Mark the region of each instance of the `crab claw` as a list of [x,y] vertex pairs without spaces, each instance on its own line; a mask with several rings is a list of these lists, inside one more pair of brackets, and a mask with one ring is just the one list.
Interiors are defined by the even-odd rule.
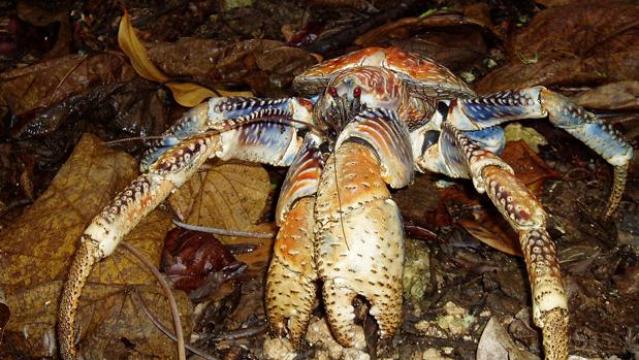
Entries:
[[346,142],[339,147],[326,163],[316,204],[316,261],[319,275],[323,282],[323,297],[329,324],[337,341],[346,348],[355,346],[354,310],[352,302],[357,295],[366,298],[371,306],[369,311],[378,323],[380,339],[393,337],[401,322],[403,257],[404,259],[403,232],[398,206],[390,199],[390,193],[382,177],[380,163],[371,147],[353,142]]
[[299,200],[294,204],[277,236],[274,247],[274,254],[268,272],[266,287],[266,303],[269,322],[274,332],[281,336],[288,334],[293,343],[297,344],[306,331],[313,308],[316,294],[316,272],[313,260],[313,218],[314,198],[306,197]]

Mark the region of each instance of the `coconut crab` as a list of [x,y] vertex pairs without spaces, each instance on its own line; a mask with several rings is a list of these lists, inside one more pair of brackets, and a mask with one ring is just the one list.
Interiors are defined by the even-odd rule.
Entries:
[[141,162],[142,174],[112,200],[84,231],[64,288],[59,312],[58,333],[62,356],[75,359],[75,318],[80,294],[94,263],[110,255],[121,240],[138,222],[198,170],[208,158],[238,159],[289,167],[276,208],[276,222],[280,227],[266,281],[266,308],[272,331],[296,342],[305,334],[315,300],[317,279],[322,281],[322,295],[330,328],[339,344],[353,346],[353,298],[359,294],[371,302],[370,313],[378,322],[380,338],[393,337],[401,322],[402,295],[403,231],[400,214],[388,188],[400,188],[411,184],[415,172],[433,171],[454,178],[470,178],[478,192],[485,193],[518,234],[532,289],[533,320],[542,330],[546,359],[566,359],[568,355],[568,305],[554,245],[546,230],[546,215],[541,205],[498,155],[505,142],[501,124],[518,119],[548,118],[551,123],[573,135],[604,158],[614,169],[613,186],[605,212],[607,218],[615,212],[622,194],[633,149],[612,128],[566,98],[541,86],[477,97],[469,87],[447,69],[427,59],[392,48],[366,48],[317,65],[295,78],[294,87],[305,96],[279,99],[239,98],[214,98],[190,110],[158,140],[151,143]]

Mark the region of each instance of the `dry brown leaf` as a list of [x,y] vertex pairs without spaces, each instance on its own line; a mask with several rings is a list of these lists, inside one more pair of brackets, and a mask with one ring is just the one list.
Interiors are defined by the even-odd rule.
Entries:
[[145,79],[157,82],[164,83],[168,81],[168,77],[161,72],[150,60],[144,46],[137,36],[134,29],[127,12],[125,12],[121,19],[118,32],[118,43],[121,49],[129,58],[133,67],[138,74]]
[[591,90],[586,91],[572,99],[579,105],[589,108],[605,110],[639,110],[639,81],[622,81],[601,86]]
[[[58,308],[58,301],[68,265],[76,248],[80,234],[95,214],[136,175],[136,162],[128,154],[105,147],[94,135],[85,135],[42,196],[15,222],[0,234],[0,285],[6,292],[8,304],[13,312],[6,330],[7,340],[24,353],[35,357],[56,355],[54,327]],[[97,265],[90,277],[80,305],[78,321],[81,327],[80,350],[86,358],[114,358],[126,356],[142,357],[151,354],[170,357],[176,353],[173,342],[159,332],[145,316],[141,308],[132,302],[133,291],[139,293],[153,313],[170,328],[168,304],[165,300],[152,275],[127,253],[118,250],[114,255]],[[153,263],[159,264],[162,241],[166,232],[171,226],[169,214],[156,209],[124,239],[143,252]],[[183,293],[176,292],[181,314],[188,318],[191,312],[190,304]]]
[[289,86],[295,76],[317,62],[316,58],[307,51],[299,48],[288,46],[279,41],[263,39],[254,39],[236,42],[230,44],[211,39],[184,38],[175,42],[155,44],[147,50],[151,61],[155,64],[165,73],[173,77],[188,77],[196,80],[200,83],[212,88],[217,88],[221,83],[225,86],[250,86],[255,92],[266,96],[291,95],[281,90]]
[[510,62],[487,75],[475,87],[480,94],[535,85],[549,85],[595,83],[599,84],[612,81],[635,80],[639,78],[639,6],[631,3],[611,1],[604,3],[581,3],[549,8],[538,13],[522,31],[514,36],[508,46]]
[[[208,170],[197,174],[170,197],[169,202],[180,220],[187,223],[224,229],[272,233],[275,229],[269,224],[257,224],[264,212],[272,189],[267,171],[260,165],[231,163],[220,163]],[[251,244],[257,247],[251,254],[239,254],[237,259],[248,264],[251,271],[258,271],[268,260],[272,239],[241,238],[226,236],[218,236],[223,243]]]
[[91,56],[73,55],[42,62],[34,65],[16,69],[0,74],[0,96],[15,115],[22,116],[39,109],[46,109],[71,95],[80,93],[94,86],[105,85],[131,80],[135,77],[135,73],[122,56],[110,53],[104,53]]
[[[216,92],[197,84],[185,82],[170,81],[169,77],[156,67],[149,57],[146,49],[137,36],[127,12],[125,12],[121,19],[118,34],[118,42],[120,47],[129,58],[133,67],[137,73],[145,79],[161,83],[167,86],[171,91],[176,101],[181,105],[187,107],[192,107],[197,105],[206,99],[212,97],[217,96]],[[218,93],[224,96],[251,96],[253,93],[217,90]]]
[[466,219],[462,219],[458,221],[458,224],[464,228],[468,233],[481,242],[497,250],[513,256],[522,256],[520,246],[515,236],[511,235],[511,232],[507,232],[497,223],[492,220],[490,216],[487,216],[478,221]]

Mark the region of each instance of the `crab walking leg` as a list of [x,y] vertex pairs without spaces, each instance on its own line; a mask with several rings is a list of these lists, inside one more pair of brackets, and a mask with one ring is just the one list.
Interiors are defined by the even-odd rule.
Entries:
[[568,301],[561,277],[554,243],[550,238],[546,230],[546,214],[539,202],[520,180],[515,177],[511,168],[497,156],[490,152],[481,148],[474,142],[452,126],[450,122],[445,122],[442,127],[444,137],[448,137],[453,141],[465,160],[470,175],[476,188],[480,193],[485,192],[500,212],[518,234],[527,268],[530,283],[532,288],[533,318],[536,325],[542,328],[544,348],[547,360],[564,360],[568,358]]
[[306,331],[312,313],[316,292],[315,282],[317,277],[313,254],[314,197],[304,197],[296,202],[288,213],[275,241],[273,258],[269,267],[266,284],[266,303],[269,322],[274,332],[279,336],[284,336],[287,332],[293,344],[297,344]]
[[377,320],[381,339],[393,336],[401,322],[403,260],[404,256],[403,231],[398,207],[390,197],[390,193],[381,175],[381,166],[374,151],[366,145],[350,142],[342,144],[327,161],[321,180],[316,206],[316,258],[319,275],[323,282],[323,296],[329,324],[337,341],[344,346],[350,347],[360,345],[355,343],[354,312],[352,302],[356,295],[364,296],[371,303],[370,314]]
[[[141,167],[145,173],[139,177],[113,200],[88,226],[81,238],[80,248],[72,263],[61,301],[58,332],[63,356],[68,359],[76,358],[75,341],[75,320],[80,294],[94,264],[112,253],[119,242],[142,218],[193,175],[206,159],[210,157],[247,160],[283,166],[290,165],[303,143],[296,127],[286,120],[310,121],[310,114],[305,106],[294,105],[292,100],[281,101],[288,106],[289,112],[268,106],[278,102],[262,102],[241,98],[213,99],[194,108],[172,128],[167,131],[161,147],[154,147],[146,156]],[[241,115],[226,121],[223,116],[232,114],[242,108]],[[258,107],[256,111],[242,112],[248,107]],[[207,134],[209,129],[221,130],[217,133]],[[175,136],[178,131],[185,131],[181,136]],[[187,124],[193,125],[187,130]]]
[[[221,97],[211,99],[189,110],[172,126],[164,133],[162,139],[151,141],[140,163],[141,172],[145,172],[163,153],[175,146],[185,139],[207,131],[220,132],[221,142],[224,151],[220,156],[222,160],[235,159],[260,162],[278,166],[288,166],[295,153],[283,152],[290,143],[296,139],[298,128],[303,128],[307,125],[312,126],[312,102],[304,98],[263,99],[240,97]],[[243,134],[239,137],[235,131],[226,131],[230,128],[241,129]],[[287,157],[279,156],[286,153]]]
[[80,245],[71,264],[67,281],[63,289],[58,318],[58,334],[61,355],[66,359],[75,359],[77,355],[75,344],[76,334],[75,325],[79,300],[82,290],[95,263],[109,256],[115,249],[123,237],[174,190],[191,177],[208,157],[219,149],[219,140],[217,136],[199,136],[182,142],[182,146],[168,151],[150,168],[149,172],[141,175],[111,201],[100,214],[95,217],[81,236]]
[[540,86],[521,90],[502,92],[486,96],[458,100],[451,104],[449,119],[457,129],[465,131],[484,129],[512,120],[534,118],[543,118],[547,116],[552,124],[563,129],[581,141],[601,156],[614,167],[613,187],[608,202],[605,213],[606,218],[612,217],[618,206],[625,187],[629,164],[633,156],[633,150],[630,144],[625,141],[620,134],[609,125],[597,118],[594,114],[575,104],[569,99],[559,94]]

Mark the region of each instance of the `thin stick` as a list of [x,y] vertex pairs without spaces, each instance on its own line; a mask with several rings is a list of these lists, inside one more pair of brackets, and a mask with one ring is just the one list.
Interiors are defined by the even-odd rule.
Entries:
[[[294,119],[271,120],[255,119],[242,122],[240,122],[228,125],[220,129],[210,129],[203,132],[201,134],[218,135],[222,133],[240,128],[247,125],[258,123],[274,123],[286,125],[296,124],[310,129],[323,135],[325,131],[313,124]],[[111,141],[104,143],[108,146],[131,141],[144,141],[149,140],[162,139],[166,137],[166,135],[158,135],[154,136],[146,136],[128,137]]]
[[174,324],[175,332],[177,340],[178,352],[178,356],[179,360],[186,360],[186,355],[183,331],[176,301],[168,284],[155,266],[149,262],[143,254],[136,248],[134,246],[123,241],[121,245],[138,259],[156,278],[165,293],[169,302]]
[[159,139],[162,139],[166,136],[162,135],[158,135],[156,136],[146,136],[128,137],[110,141],[106,142],[105,141],[105,145],[110,146],[122,143],[134,141],[143,141]]
[[263,238],[273,238],[275,234],[271,233],[253,232],[236,230],[232,230],[201,226],[190,224],[184,223],[175,219],[174,218],[173,223],[177,226],[188,230],[197,231],[219,235],[234,236],[242,237]]
[[[174,334],[160,322],[160,321],[149,309],[137,290],[133,288],[133,293],[136,297],[138,303],[146,315],[158,329],[162,332],[173,341],[177,341],[175,334]],[[207,360],[217,360],[219,359],[209,354],[198,348],[188,344],[185,344],[186,349],[191,352]]]

